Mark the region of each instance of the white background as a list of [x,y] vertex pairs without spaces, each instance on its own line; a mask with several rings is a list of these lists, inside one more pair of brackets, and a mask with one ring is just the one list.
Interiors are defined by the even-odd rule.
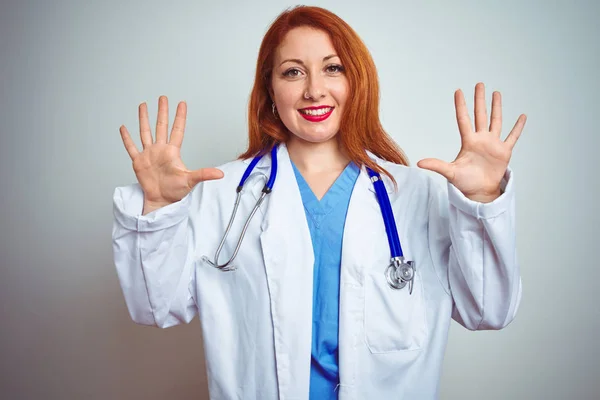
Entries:
[[[124,123],[139,144],[137,106],[146,101],[154,128],[159,95],[168,95],[172,123],[177,102],[188,101],[187,129],[182,154],[188,168],[219,165],[236,157],[245,149],[247,104],[260,42],[269,25],[290,3],[280,1],[242,2],[192,1],[128,1],[124,2],[2,1],[0,14],[0,397],[7,399],[197,399],[207,395],[201,335],[197,318],[192,324],[164,330],[138,326],[130,321],[111,258],[112,196],[114,188],[136,181],[117,129]],[[372,0],[368,2],[328,1],[318,3],[346,20],[366,42],[378,68],[381,87],[381,116],[384,127],[405,150],[412,164],[428,156],[452,161],[461,146],[453,106],[453,91],[462,87],[472,114],[474,85],[484,81],[489,109],[493,89],[502,92],[505,136],[522,112],[529,118],[511,159],[517,194],[517,238],[524,294],[516,320],[503,331],[470,332],[453,322],[441,382],[441,399],[593,399],[600,393],[600,346],[597,341],[600,324],[598,251],[599,142],[598,138],[600,49],[599,3],[590,1],[452,1],[421,2]]]

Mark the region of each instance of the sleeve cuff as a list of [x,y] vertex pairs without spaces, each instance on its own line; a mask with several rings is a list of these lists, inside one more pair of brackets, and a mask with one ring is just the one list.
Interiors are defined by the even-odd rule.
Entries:
[[481,203],[469,199],[459,190],[448,181],[448,189],[449,203],[460,210],[479,219],[484,219],[493,218],[503,213],[510,208],[511,200],[514,196],[514,181],[513,172],[508,166],[501,183],[502,194],[492,202],[488,203]]
[[138,182],[127,186],[117,187],[114,192],[113,199],[113,210],[114,216],[120,225],[129,230],[141,232],[151,232],[167,228],[177,224],[184,220],[189,214],[189,210],[191,199],[191,192],[178,202],[173,203],[151,212],[145,215],[141,215],[143,208],[143,192]]

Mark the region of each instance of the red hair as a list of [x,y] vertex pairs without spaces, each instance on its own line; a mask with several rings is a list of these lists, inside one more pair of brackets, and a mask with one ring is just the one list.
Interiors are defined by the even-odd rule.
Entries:
[[349,85],[349,94],[337,136],[342,147],[351,160],[359,166],[365,165],[378,172],[386,174],[396,183],[392,175],[369,158],[367,150],[383,159],[397,164],[408,165],[408,161],[403,151],[384,130],[379,119],[379,86],[376,68],[368,49],[357,34],[348,24],[335,14],[322,8],[309,6],[296,6],[282,12],[270,26],[262,41],[258,56],[254,84],[250,97],[248,110],[249,138],[248,149],[238,158],[245,159],[270,151],[275,144],[285,142],[290,135],[282,121],[274,116],[269,94],[275,51],[288,32],[294,28],[305,26],[321,30],[328,33],[344,68]]

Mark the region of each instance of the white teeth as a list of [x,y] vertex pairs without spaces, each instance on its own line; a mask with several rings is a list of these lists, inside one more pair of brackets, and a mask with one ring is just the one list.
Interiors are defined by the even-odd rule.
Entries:
[[331,111],[332,109],[332,107],[326,107],[328,108],[312,109],[298,110],[302,113],[307,115],[318,116],[323,115]]

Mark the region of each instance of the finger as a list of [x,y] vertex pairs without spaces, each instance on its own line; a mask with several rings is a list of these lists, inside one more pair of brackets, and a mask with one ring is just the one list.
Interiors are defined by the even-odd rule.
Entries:
[[223,178],[224,174],[222,171],[216,168],[202,168],[194,171],[190,171],[188,180],[189,180],[190,187],[193,187],[200,182],[210,180],[218,179]]
[[474,104],[475,128],[475,132],[480,132],[486,130],[487,120],[487,113],[485,99],[485,90],[484,85],[481,81],[475,85]]
[[187,106],[185,102],[180,102],[178,105],[169,143],[178,147],[182,147],[181,146],[183,139],[186,122]]
[[463,93],[459,88],[455,93],[454,97],[456,113],[456,117],[461,137],[463,137],[472,134],[472,127]]
[[454,178],[454,174],[453,169],[451,164],[441,160],[432,158],[429,158],[421,160],[417,163],[417,166],[423,169],[427,169],[440,174],[445,177],[448,181],[452,181]]
[[153,144],[152,136],[149,124],[148,112],[146,103],[145,102],[139,105],[139,118],[140,134],[142,145],[144,149],[149,146]]
[[502,136],[501,135],[502,125],[502,106],[501,95],[499,91],[494,91],[492,97],[492,105],[491,118],[490,122],[489,131],[493,133],[498,137]]
[[167,144],[168,126],[168,101],[167,97],[163,95],[159,97],[158,113],[156,127],[156,143]]
[[132,160],[139,154],[139,152],[128,131],[124,125],[122,125],[119,130],[120,130],[121,137],[125,147],[128,153]]
[[506,143],[510,146],[511,150],[515,145],[521,134],[525,124],[527,118],[525,114],[521,114],[518,119],[513,128],[505,140],[505,144]]

